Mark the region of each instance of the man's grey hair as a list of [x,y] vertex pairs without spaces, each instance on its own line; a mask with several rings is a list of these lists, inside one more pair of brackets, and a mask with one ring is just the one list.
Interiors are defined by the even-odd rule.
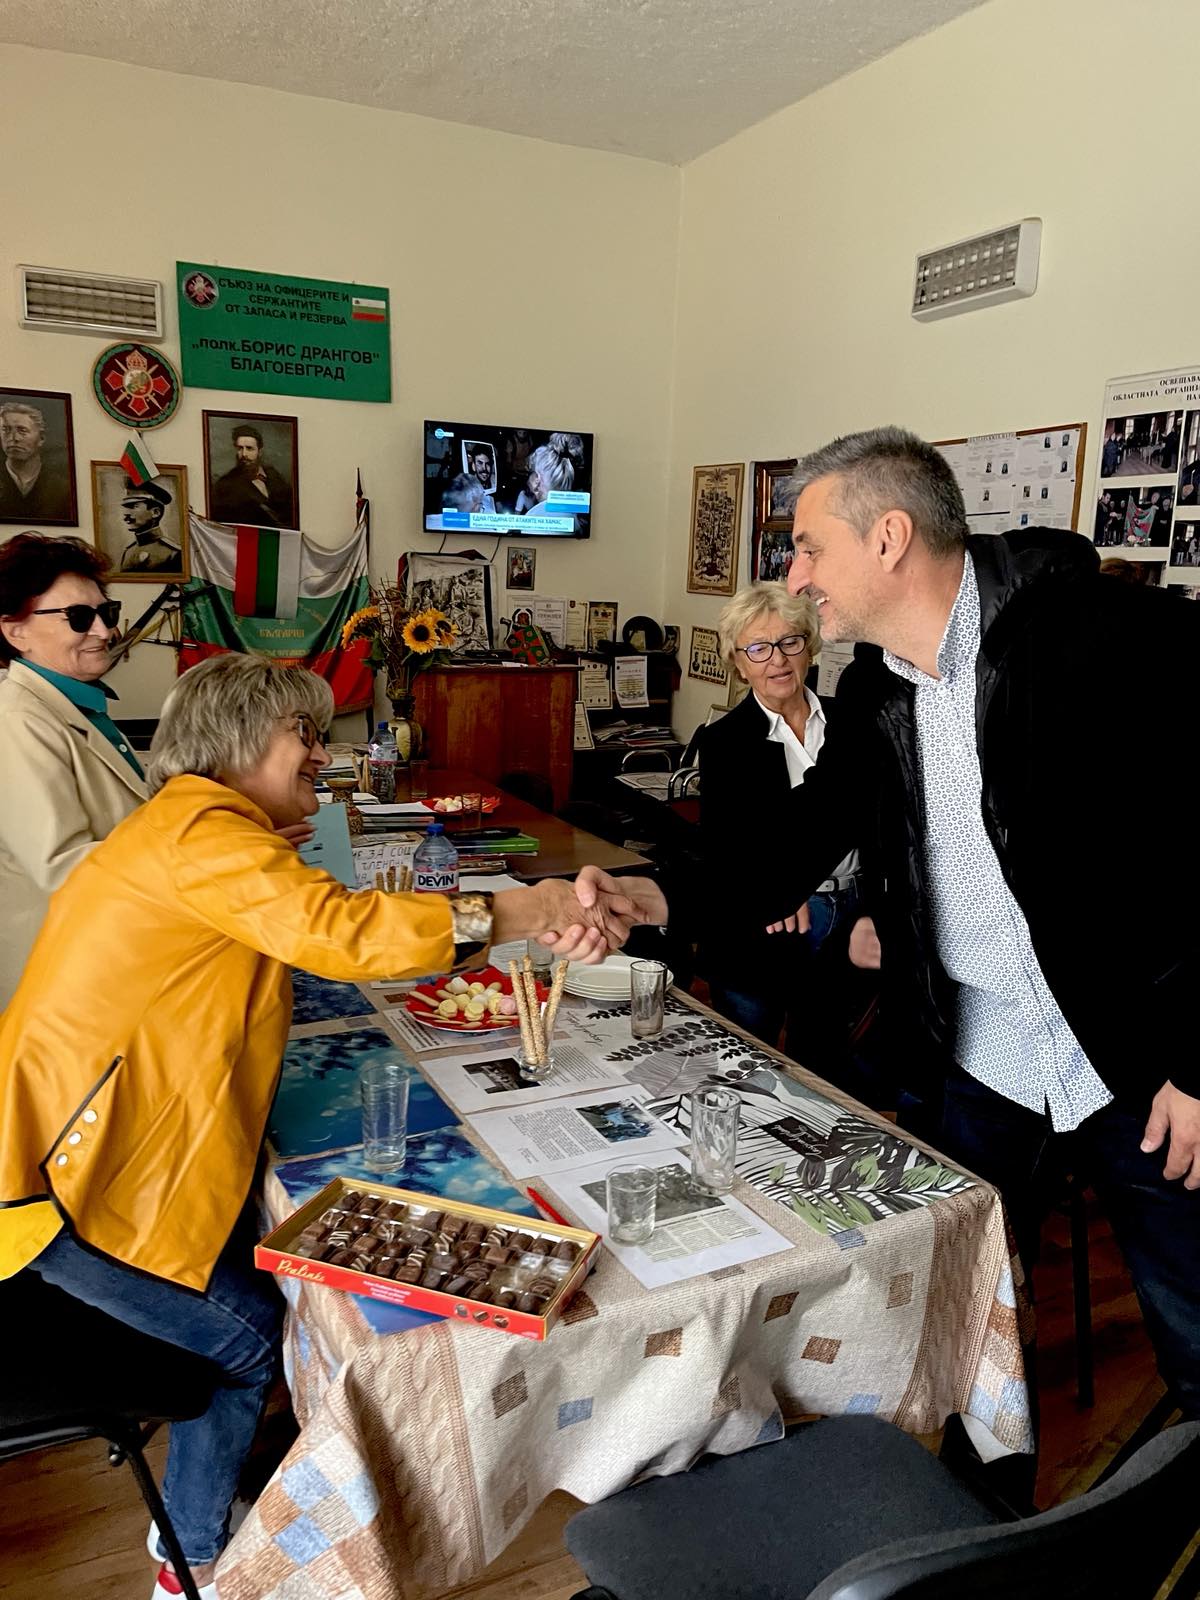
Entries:
[[960,551],[968,529],[962,492],[947,461],[936,448],[910,432],[892,425],[841,437],[801,459],[788,485],[792,507],[807,486],[819,479],[832,476],[838,480],[829,509],[850,524],[863,539],[880,516],[892,509],[907,512],[917,533],[935,558],[945,559]]
[[26,403],[18,402],[7,402],[0,405],[0,422],[7,414],[14,413],[28,416],[33,419],[44,436],[45,433],[45,420],[43,412],[39,409]]
[[796,634],[803,635],[808,643],[810,659],[815,661],[822,649],[817,609],[806,595],[791,595],[783,583],[776,581],[757,581],[743,588],[725,604],[718,618],[718,631],[721,656],[728,668],[735,668],[735,648],[741,635],[761,617],[776,616]]
[[170,778],[188,774],[216,778],[220,773],[248,773],[261,761],[275,732],[300,713],[310,716],[320,730],[328,727],[334,714],[334,699],[329,684],[304,668],[282,666],[256,655],[228,653],[209,659],[188,670],[168,692],[150,750],[147,772],[148,790],[153,796]]

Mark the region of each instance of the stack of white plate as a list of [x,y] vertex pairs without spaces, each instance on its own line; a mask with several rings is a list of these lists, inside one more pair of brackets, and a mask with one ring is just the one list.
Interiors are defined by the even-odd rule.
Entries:
[[[630,996],[630,969],[633,958],[617,953],[608,956],[602,964],[594,965],[573,962],[569,965],[564,986],[567,993],[590,1000],[617,1002],[628,1001]],[[673,977],[669,969],[666,974],[666,984],[671,985]]]

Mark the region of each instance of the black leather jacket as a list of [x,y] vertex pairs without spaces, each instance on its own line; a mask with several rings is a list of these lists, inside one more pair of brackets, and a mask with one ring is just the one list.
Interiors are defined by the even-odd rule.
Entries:
[[[967,539],[980,590],[981,626],[976,713],[984,821],[1004,875],[1025,916],[1046,981],[1089,1060],[1115,1094],[1145,1104],[1167,1078],[1187,1093],[1200,1096],[1200,1056],[1192,998],[1200,973],[1200,947],[1187,844],[1198,791],[1193,754],[1196,686],[1200,671],[1200,608],[1173,594],[1100,576],[1096,551],[1076,533],[1035,529]],[[837,714],[818,765],[789,799],[786,857],[759,896],[752,915],[771,922],[795,908],[851,843],[862,847],[882,946],[885,1004],[906,1058],[902,1074],[912,1089],[928,1089],[954,1059],[955,993],[935,948],[924,854],[924,815],[911,686],[888,669],[879,650],[861,646],[838,687]]]

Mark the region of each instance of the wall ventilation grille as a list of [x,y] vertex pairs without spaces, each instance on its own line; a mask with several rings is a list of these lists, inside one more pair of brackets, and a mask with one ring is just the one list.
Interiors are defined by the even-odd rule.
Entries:
[[1027,218],[1021,221],[917,256],[911,310],[915,319],[932,320],[1034,294],[1037,285],[1042,227],[1041,219]]
[[163,296],[160,282],[24,265],[18,267],[19,322],[22,327],[40,330],[128,336],[143,339],[163,338]]

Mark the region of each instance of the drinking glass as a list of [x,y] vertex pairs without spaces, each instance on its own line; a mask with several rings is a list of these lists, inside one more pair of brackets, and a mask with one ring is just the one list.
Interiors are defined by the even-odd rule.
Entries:
[[385,1061],[369,1064],[362,1069],[360,1077],[363,1137],[363,1162],[367,1169],[376,1172],[391,1172],[403,1167],[406,1157],[408,1101],[411,1073],[402,1063]]
[[632,961],[630,970],[631,992],[631,1030],[634,1038],[653,1038],[662,1031],[664,1022],[666,966],[661,962],[648,960]]
[[410,777],[410,796],[411,800],[425,799],[428,795],[428,775],[429,763],[427,759],[422,757],[418,757],[411,760],[409,765]]
[[606,1181],[609,1236],[618,1243],[639,1244],[646,1242],[652,1235],[655,1225],[658,1170],[630,1162],[618,1164],[609,1170]]
[[740,1096],[731,1089],[705,1088],[694,1091],[691,1097],[691,1157],[693,1178],[698,1187],[711,1195],[730,1192],[734,1183],[740,1103]]
[[532,968],[536,981],[549,986],[552,982],[552,974],[553,956],[548,947],[536,938],[528,938],[526,946],[527,953],[532,963]]
[[461,797],[462,803],[462,810],[460,816],[460,823],[462,831],[466,833],[478,831],[482,823],[482,794],[473,792],[464,792]]

